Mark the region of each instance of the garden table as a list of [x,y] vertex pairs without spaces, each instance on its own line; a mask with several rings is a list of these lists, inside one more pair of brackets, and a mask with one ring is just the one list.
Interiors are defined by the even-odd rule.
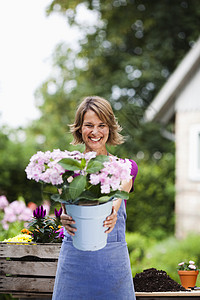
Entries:
[[136,292],[136,299],[139,300],[183,300],[196,300],[196,299],[200,300],[200,290],[193,290],[191,291],[170,292],[151,292],[153,293],[147,292]]

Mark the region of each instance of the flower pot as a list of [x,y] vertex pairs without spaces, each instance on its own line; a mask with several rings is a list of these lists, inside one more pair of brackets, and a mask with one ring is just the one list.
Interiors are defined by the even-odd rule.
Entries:
[[195,286],[197,278],[199,271],[191,270],[192,271],[188,270],[189,271],[185,270],[182,270],[178,271],[178,273],[181,281],[181,285],[185,288],[187,289]]
[[66,210],[68,214],[72,217],[75,222],[75,226],[77,230],[72,238],[74,247],[80,250],[87,251],[95,251],[101,249],[106,246],[107,242],[107,234],[105,233],[106,229],[103,225],[104,220],[111,214],[113,201],[110,201],[103,204],[98,205],[94,206],[86,206],[65,204]]

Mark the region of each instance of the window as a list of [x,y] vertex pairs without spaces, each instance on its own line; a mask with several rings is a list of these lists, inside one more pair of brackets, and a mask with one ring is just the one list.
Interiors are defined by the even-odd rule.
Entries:
[[200,171],[200,131],[198,134],[198,168]]
[[200,181],[200,124],[194,124],[196,125],[192,125],[190,129],[190,133],[189,158],[189,178],[192,180],[196,181]]

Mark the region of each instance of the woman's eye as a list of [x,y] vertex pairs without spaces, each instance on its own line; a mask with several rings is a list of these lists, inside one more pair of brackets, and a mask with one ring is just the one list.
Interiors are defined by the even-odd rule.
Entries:
[[98,127],[104,128],[106,126],[103,124]]

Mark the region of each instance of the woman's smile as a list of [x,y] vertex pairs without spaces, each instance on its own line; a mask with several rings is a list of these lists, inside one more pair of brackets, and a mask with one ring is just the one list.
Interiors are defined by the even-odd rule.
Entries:
[[97,142],[100,141],[101,138],[94,138],[90,137],[90,138],[93,142]]

